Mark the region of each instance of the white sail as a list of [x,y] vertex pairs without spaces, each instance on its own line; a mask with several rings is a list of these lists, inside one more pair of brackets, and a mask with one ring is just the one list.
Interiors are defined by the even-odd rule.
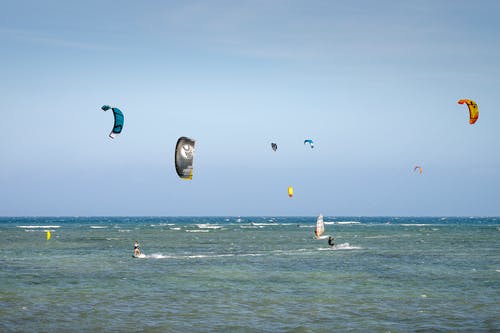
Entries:
[[316,238],[319,238],[324,232],[325,231],[323,219],[323,216],[324,215],[320,214],[317,219],[316,227],[315,232]]

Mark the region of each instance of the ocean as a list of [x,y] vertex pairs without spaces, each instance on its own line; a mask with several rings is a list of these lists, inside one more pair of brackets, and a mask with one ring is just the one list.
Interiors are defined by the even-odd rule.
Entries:
[[[500,218],[462,217],[324,217],[326,234],[335,234],[336,247],[330,248],[326,240],[314,240],[315,216],[304,217],[0,217],[0,332],[363,332],[500,332]],[[139,240],[145,258],[132,258],[134,240]],[[51,230],[51,240],[46,240],[46,230]]]

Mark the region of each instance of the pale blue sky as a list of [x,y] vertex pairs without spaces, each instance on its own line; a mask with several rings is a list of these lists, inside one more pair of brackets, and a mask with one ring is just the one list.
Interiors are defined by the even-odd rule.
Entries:
[[[500,1],[39,1],[2,1],[0,13],[0,87],[2,94],[0,101],[0,215],[317,215],[500,215],[500,118],[497,98],[500,90]],[[175,143],[179,135],[197,139],[193,181],[179,180],[173,164]],[[124,131],[115,141],[107,138],[112,126],[112,115],[99,110],[104,103],[119,107],[125,115]],[[480,117],[476,125],[469,125],[466,106],[456,104],[459,98],[471,98],[479,104]],[[314,150],[307,150],[302,143],[307,137],[316,141]],[[412,172],[415,163],[424,166],[424,176]],[[287,185],[295,186],[295,198],[287,198]],[[279,143],[276,153],[269,148],[272,141]]]

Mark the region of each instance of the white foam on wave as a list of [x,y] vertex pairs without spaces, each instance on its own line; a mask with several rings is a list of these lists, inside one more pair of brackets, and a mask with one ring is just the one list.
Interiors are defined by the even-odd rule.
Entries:
[[380,239],[391,238],[391,236],[385,235],[378,235],[374,236],[369,236],[363,237],[366,239]]
[[362,247],[356,246],[352,246],[348,243],[341,243],[343,244],[338,244],[333,247],[325,248],[318,248],[319,251],[334,250],[358,250],[362,249]]
[[29,225],[27,226],[17,226],[17,228],[32,229],[47,229],[56,228],[60,228],[60,226],[55,225],[53,226],[49,225],[43,226],[39,226]]
[[124,229],[120,229],[117,231],[122,232],[129,232],[132,230]]
[[158,227],[167,226],[172,226],[176,224],[174,223],[160,223],[158,224],[153,224],[149,225],[152,227],[156,227],[160,226]]
[[105,229],[109,227],[106,226],[90,226],[91,229]]
[[305,254],[313,254],[314,252],[309,248],[310,249],[304,248],[300,248],[302,249],[284,250],[276,250],[262,254],[263,255],[281,255],[292,256],[297,255],[302,256]]
[[227,257],[233,257],[237,255],[233,254],[227,254],[213,255],[198,254],[194,255],[189,255],[184,257],[190,259],[206,258],[210,258]]
[[181,230],[181,228],[179,227],[171,227],[170,230]]
[[219,225],[207,224],[196,224],[197,227],[201,229],[222,229],[223,227]]
[[339,222],[335,222],[335,224],[343,225],[352,224],[361,224],[361,222],[357,221],[337,221]]
[[415,227],[429,226],[433,226],[433,224],[399,224],[402,226],[410,227],[417,226]]
[[258,226],[251,225],[247,226],[240,226],[240,228],[245,229],[253,229],[264,228],[264,226]]
[[357,246],[352,246],[348,243],[344,243],[336,245],[332,248],[335,250],[355,250],[362,249],[361,247]]
[[186,232],[196,233],[209,232],[209,230],[203,229],[199,230],[186,230]]
[[160,259],[173,258],[170,256],[159,253],[153,253],[155,254],[147,255],[146,254],[146,258],[156,259]]
[[256,256],[262,256],[263,254],[254,253],[242,254],[236,254],[232,253],[228,254],[202,254],[180,255],[170,255],[159,253],[155,253],[150,255],[145,255],[141,254],[140,258],[155,259],[207,259],[214,258],[231,257]]

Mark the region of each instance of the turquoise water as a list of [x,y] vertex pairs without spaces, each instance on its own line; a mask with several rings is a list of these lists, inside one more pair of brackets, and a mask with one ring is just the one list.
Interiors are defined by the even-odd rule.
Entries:
[[[3,245],[0,250],[0,332],[95,331],[214,332],[500,332],[500,218],[405,218],[325,217],[326,233],[335,233],[337,248],[330,249],[326,241],[312,239],[316,217],[305,217],[85,218],[0,218],[0,235]],[[132,259],[134,240],[139,240],[145,259]],[[51,230],[52,238],[46,242],[44,230]]]

